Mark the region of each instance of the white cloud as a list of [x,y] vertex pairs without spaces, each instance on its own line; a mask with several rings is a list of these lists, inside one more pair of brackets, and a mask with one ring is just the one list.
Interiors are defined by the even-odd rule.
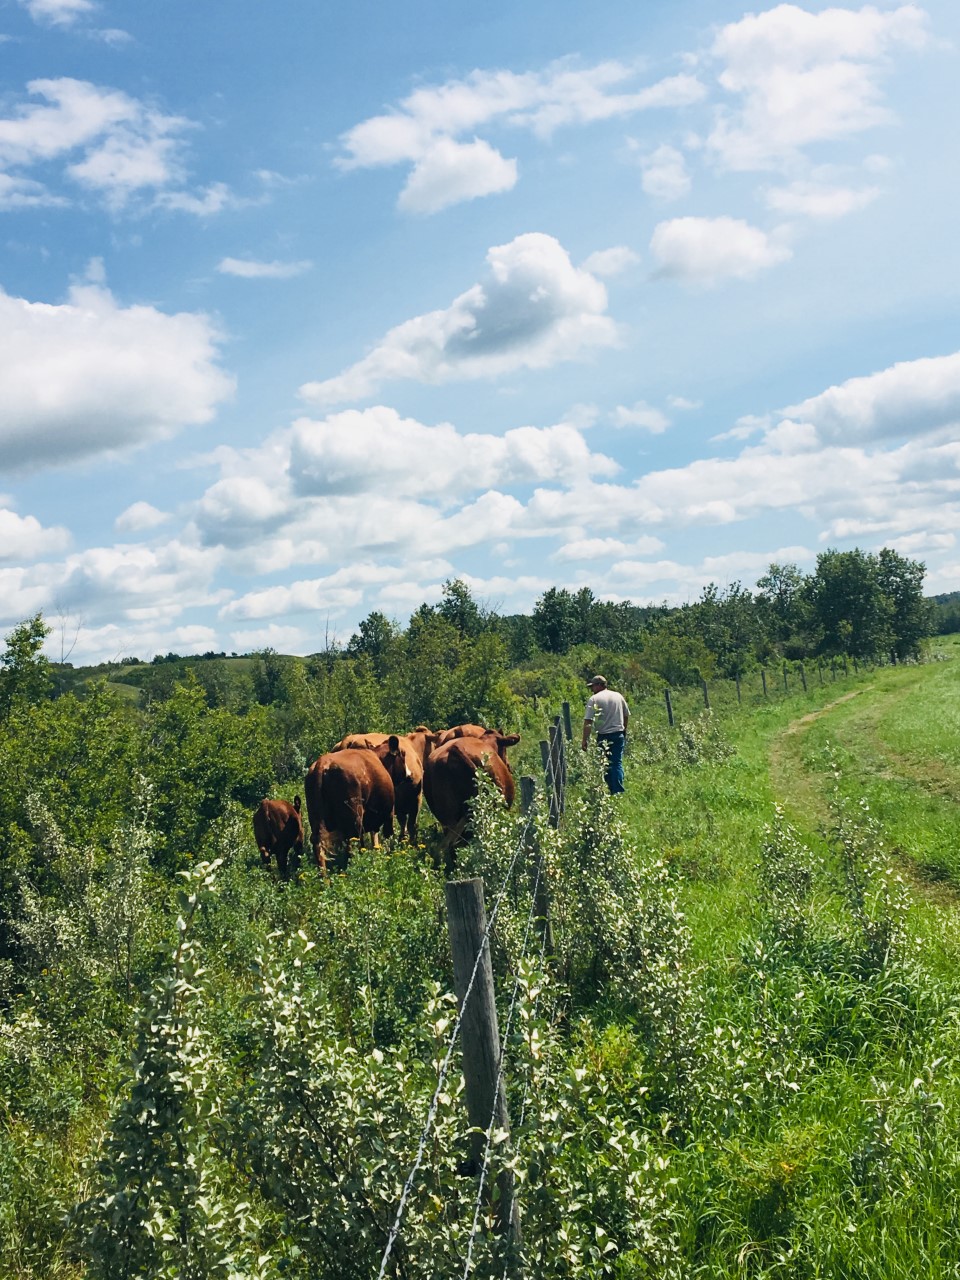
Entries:
[[642,180],[642,187],[647,194],[658,200],[671,201],[681,198],[688,193],[691,187],[691,181],[682,152],[671,146],[663,144],[641,160]]
[[22,7],[26,9],[33,20],[44,25],[61,26],[70,26],[81,16],[92,13],[96,7],[92,0],[20,0]]
[[545,140],[560,126],[581,125],[655,108],[681,107],[701,101],[705,94],[704,86],[691,74],[676,75],[638,89],[636,69],[613,61],[579,69],[566,62],[554,63],[542,72],[475,71],[465,79],[418,88],[388,113],[362,121],[342,135],[339,167],[349,169],[409,164],[414,166],[400,199],[401,207],[431,213],[462,200],[511,189],[517,178],[516,161],[506,159],[485,140],[476,136],[477,129],[496,126],[527,129]]
[[234,631],[230,633],[233,650],[240,653],[245,653],[270,648],[282,653],[302,654],[308,642],[307,634],[299,627],[272,623],[265,627]]
[[213,216],[227,209],[243,208],[252,201],[238,196],[223,182],[214,182],[198,193],[193,193],[186,191],[167,191],[159,193],[154,202],[157,207],[179,212],[189,213],[201,217]]
[[670,419],[660,410],[642,401],[638,401],[631,407],[617,406],[612,415],[613,424],[617,427],[638,427],[649,431],[653,434],[662,434],[671,424]]
[[302,385],[300,395],[313,402],[329,405],[371,396],[386,382],[403,378],[432,383],[495,376],[525,368],[541,369],[582,355],[593,347],[613,345],[617,339],[616,326],[606,314],[607,296],[603,284],[586,270],[574,268],[565,249],[555,238],[541,233],[527,233],[487,252],[488,277],[456,298],[448,308],[420,315],[390,330],[372,352],[336,377]]
[[694,400],[684,397],[676,395],[669,395],[667,398],[668,403],[674,408],[680,411],[691,411],[696,410],[702,407],[702,401]]
[[524,427],[507,430],[502,436],[474,433],[461,434],[449,423],[431,427],[399,416],[393,409],[378,405],[366,411],[347,410],[319,422],[301,420],[294,426],[291,444],[290,469],[295,491],[304,494],[354,494],[373,491],[453,502],[462,494],[494,486],[570,480],[586,474],[612,475],[619,469],[611,459],[590,451],[579,431],[566,423],[545,428]]
[[44,528],[33,515],[21,516],[8,508],[0,507],[0,562],[32,560],[65,551],[71,542],[69,531],[62,527]]
[[286,262],[276,260],[267,262],[229,257],[225,257],[219,262],[217,269],[220,273],[247,279],[287,279],[299,276],[309,271],[313,265],[312,261],[305,260]]
[[75,285],[62,305],[35,303],[0,292],[0,381],[5,389],[0,404],[0,465],[10,468],[31,469],[129,448],[172,435],[186,426],[209,422],[218,403],[233,391],[233,380],[216,365],[219,336],[205,316],[191,313],[167,314],[147,305],[121,307],[108,290],[92,285]]
[[655,229],[650,244],[651,251],[660,264],[660,274],[692,284],[708,287],[727,279],[751,279],[764,270],[783,262],[792,256],[790,249],[761,230],[742,220],[724,216],[714,218],[692,217],[679,218],[659,223]]
[[916,436],[960,423],[960,352],[948,355],[898,363],[875,374],[851,379],[781,411],[790,418],[812,424],[823,441],[852,443],[901,436]]
[[169,513],[164,512],[145,501],[137,501],[125,509],[115,520],[114,527],[121,532],[138,532],[156,527],[166,522],[170,519]]
[[[185,173],[182,152],[182,135],[190,126],[189,120],[165,113],[121,91],[68,77],[35,79],[26,86],[32,100],[17,103],[7,116],[0,117],[0,168],[6,170],[0,179],[21,201],[33,195],[36,202],[63,202],[64,196],[49,192],[51,162],[66,161],[62,174],[80,186],[99,194],[109,208],[120,209],[141,192],[152,191],[157,205],[206,215],[240,203],[222,183],[215,183],[197,195],[173,189],[183,184]],[[21,170],[43,165],[44,187]]]
[[594,275],[604,278],[614,277],[636,265],[641,261],[640,256],[627,246],[615,246],[610,248],[593,252],[583,262],[582,269]]
[[888,121],[892,117],[882,102],[880,79],[892,53],[902,48],[920,49],[926,41],[927,14],[912,3],[888,11],[867,5],[858,10],[829,8],[813,13],[786,2],[723,27],[714,41],[711,54],[724,65],[719,77],[721,87],[740,98],[738,107],[720,109],[708,145],[722,167],[737,170],[777,168],[812,144],[847,137]]
[[398,200],[398,207],[406,211],[418,213],[435,213],[454,204],[509,190],[515,186],[518,177],[517,160],[504,158],[497,150],[479,138],[464,144],[444,135],[436,139],[425,153],[417,159]]
[[66,204],[66,200],[51,193],[40,182],[26,178],[0,173],[0,212],[35,207],[45,207],[62,206]]
[[564,543],[550,558],[562,562],[604,560],[610,561],[627,555],[638,556],[656,554],[664,550],[664,544],[660,539],[653,536],[644,536],[629,543],[613,538],[583,538]]
[[779,213],[789,216],[799,215],[821,220],[833,220],[866,207],[881,193],[878,187],[855,188],[808,181],[796,181],[785,187],[768,189],[763,195],[767,207]]

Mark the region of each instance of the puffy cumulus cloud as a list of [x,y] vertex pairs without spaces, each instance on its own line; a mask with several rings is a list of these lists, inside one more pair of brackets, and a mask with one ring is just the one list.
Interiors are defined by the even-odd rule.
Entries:
[[218,264],[217,269],[219,273],[246,279],[289,279],[302,275],[312,269],[313,264],[310,260],[288,261],[259,261],[247,258],[224,257]]
[[70,26],[83,16],[93,13],[96,7],[92,0],[19,0],[21,5],[35,22],[43,25],[58,26]]
[[21,516],[11,509],[0,506],[0,562],[24,561],[34,560],[47,555],[54,555],[66,550],[71,543],[70,531],[60,526],[45,527],[33,515]]
[[640,162],[642,174],[641,182],[644,191],[655,199],[663,201],[674,201],[689,193],[691,182],[683,153],[670,145],[664,144],[642,158]]
[[773,211],[789,216],[803,216],[823,221],[834,220],[864,208],[875,200],[881,192],[878,187],[866,187],[856,188],[813,181],[796,181],[785,187],[768,189],[764,194],[765,204]]
[[188,609],[222,602],[230,593],[214,585],[214,578],[223,558],[223,552],[195,547],[175,539],[157,548],[135,543],[90,548],[71,553],[59,560],[46,560],[26,569],[0,570],[0,621],[17,620],[39,610],[62,610],[80,615],[91,627],[121,620],[124,625],[171,623]]
[[194,518],[203,535],[205,545],[222,545],[228,547],[242,547],[279,527],[288,509],[285,480],[272,484],[258,476],[228,476],[216,482],[207,489],[195,507]]
[[610,417],[614,426],[621,428],[632,427],[649,431],[653,434],[662,434],[671,424],[671,420],[660,410],[642,401],[638,401],[631,407],[617,406]]
[[710,287],[729,279],[751,279],[761,272],[787,260],[792,256],[791,250],[760,229],[742,220],[724,216],[713,218],[689,216],[662,222],[656,226],[650,244],[651,252],[661,265],[658,274],[698,286]]
[[564,62],[556,63],[539,72],[475,71],[464,79],[418,88],[389,112],[360,122],[342,135],[338,166],[345,170],[406,164],[413,166],[399,201],[401,208],[418,212],[435,212],[457,202],[511,189],[517,181],[516,160],[508,159],[475,132],[485,127],[504,126],[527,130],[546,140],[560,126],[584,125],[653,108],[678,108],[701,101],[707,90],[692,74],[677,75],[637,88],[637,69],[611,60],[585,69]]
[[692,411],[701,408],[703,402],[678,395],[669,395],[667,398],[668,403],[675,409],[679,411]]
[[458,297],[448,308],[420,315],[393,328],[369,354],[336,377],[302,385],[299,393],[306,399],[323,405],[371,397],[386,381],[409,379],[430,383],[503,375],[524,368],[543,369],[560,361],[577,358],[594,347],[614,345],[618,329],[607,313],[607,294],[602,282],[585,269],[574,267],[565,249],[554,237],[541,233],[528,233],[487,251],[487,277]]
[[404,211],[431,214],[455,204],[512,189],[518,178],[517,161],[504,157],[488,143],[480,139],[462,143],[448,137],[440,137],[417,160],[398,199],[398,207]]
[[164,512],[145,501],[137,501],[125,509],[115,520],[114,527],[121,532],[138,532],[157,527],[170,519],[169,513]]
[[0,404],[0,465],[13,469],[34,469],[130,448],[173,435],[184,427],[209,422],[219,403],[233,392],[234,381],[216,364],[219,336],[206,316],[191,313],[167,314],[149,306],[121,307],[107,289],[91,285],[73,286],[66,303],[58,305],[35,303],[0,292],[0,381],[5,389]]
[[320,421],[300,420],[294,426],[291,442],[290,467],[294,489],[301,494],[321,495],[379,493],[426,498],[452,503],[465,493],[500,485],[518,485],[550,480],[564,482],[583,474],[613,475],[619,466],[604,455],[591,452],[577,428],[564,424],[544,428],[522,427],[506,431],[502,436],[459,432],[451,425],[426,426],[387,407],[379,406],[364,411],[348,410]]
[[917,5],[907,4],[891,10],[868,5],[858,9],[826,8],[815,14],[794,4],[780,4],[761,13],[752,13],[718,31],[711,55],[722,63],[720,86],[739,99],[739,106],[720,108],[707,145],[723,168],[753,170],[780,167],[812,144],[852,136],[892,118],[882,101],[881,78],[895,51],[922,48],[927,38],[927,15]]
[[899,363],[872,375],[852,378],[782,411],[788,417],[814,426],[820,439],[828,442],[851,443],[916,436],[956,425],[960,420],[960,351],[946,356],[925,358]]
[[[328,612],[336,614],[361,604],[366,590],[402,581],[409,572],[409,566],[390,566],[370,561],[360,561],[353,565],[321,577],[301,580],[285,585],[279,585],[248,593],[226,604],[219,613],[223,618],[257,619],[303,612]],[[421,567],[421,571],[429,574],[429,568]]]
[[[157,653],[175,652],[182,654],[193,654],[222,649],[223,645],[214,628],[200,623],[173,625],[163,619],[120,624],[112,622],[99,626],[80,625],[76,633],[70,661],[79,664],[119,660],[125,656],[135,656],[148,661]],[[58,656],[51,651],[50,657]]]
[[[17,103],[9,114],[0,117],[0,197],[6,187],[9,200],[38,203],[64,203],[65,195],[48,190],[54,163],[63,162],[62,176],[100,195],[109,208],[120,209],[139,194],[152,191],[154,203],[201,214],[213,213],[236,202],[224,184],[215,184],[198,196],[178,190],[185,178],[182,135],[191,125],[184,117],[166,114],[124,92],[69,77],[35,79],[26,85],[30,100]],[[44,187],[23,170],[43,165]],[[49,0],[50,7],[68,11],[66,0]]]
[[593,252],[583,262],[582,269],[592,274],[603,278],[614,277],[636,265],[641,261],[640,256],[627,246],[615,246],[610,248]]
[[645,536],[628,543],[615,538],[582,538],[565,543],[552,554],[552,559],[562,562],[593,561],[599,560],[614,561],[626,556],[640,556],[656,554],[664,550],[664,544],[659,538],[652,536]]

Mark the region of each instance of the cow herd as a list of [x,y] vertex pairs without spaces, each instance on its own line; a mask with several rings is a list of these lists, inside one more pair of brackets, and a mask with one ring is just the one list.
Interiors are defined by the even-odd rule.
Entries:
[[[421,725],[406,735],[374,733],[348,735],[309,767],[304,785],[313,856],[324,875],[331,857],[339,870],[346,866],[350,841],[369,833],[376,848],[379,834],[393,835],[395,821],[401,836],[414,842],[423,797],[443,830],[442,849],[450,866],[453,848],[463,840],[469,815],[469,801],[477,792],[477,772],[485,772],[510,808],[516,788],[505,751],[519,742],[519,736],[473,724],[462,724],[436,733]],[[300,796],[292,803],[270,799],[262,801],[253,818],[254,834],[265,866],[275,857],[282,880],[295,874],[303,854],[304,836]]]

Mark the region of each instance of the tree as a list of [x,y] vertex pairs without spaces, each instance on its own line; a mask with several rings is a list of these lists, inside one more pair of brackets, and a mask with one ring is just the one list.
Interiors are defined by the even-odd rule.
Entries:
[[926,570],[922,562],[909,560],[890,548],[884,548],[879,552],[877,566],[879,585],[888,602],[893,635],[892,651],[898,660],[919,655],[921,640],[931,633],[933,624],[933,606],[923,598],[922,585]]
[[804,629],[806,618],[805,576],[796,564],[779,564],[774,562],[757,582],[758,592],[756,598],[769,640],[782,650],[783,646]]
[[19,624],[6,638],[6,649],[0,657],[0,722],[7,718],[15,704],[29,705],[47,698],[52,687],[50,664],[42,652],[43,643],[50,630],[39,612],[34,617]]
[[856,548],[845,552],[829,550],[818,555],[816,572],[807,585],[806,593],[819,637],[818,652],[828,655],[848,654],[868,660],[889,651],[893,642],[893,604],[882,589],[877,557]]
[[436,607],[436,613],[456,628],[461,638],[475,637],[483,630],[485,622],[484,613],[474,599],[466,583],[460,578],[444,581],[441,601]]
[[358,630],[351,638],[347,646],[347,654],[352,657],[368,656],[372,662],[377,678],[383,681],[389,668],[391,655],[395,648],[400,633],[398,627],[380,611],[373,611],[359,623]]
[[536,602],[533,613],[534,633],[539,647],[546,652],[564,654],[577,642],[577,610],[574,598],[567,589],[551,587]]

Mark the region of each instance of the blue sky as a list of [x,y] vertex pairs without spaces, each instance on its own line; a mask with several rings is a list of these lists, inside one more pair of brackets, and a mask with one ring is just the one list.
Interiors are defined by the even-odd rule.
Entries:
[[955,4],[756,5],[710,0],[462,6],[289,4],[9,0],[0,7],[0,387],[0,627],[43,609],[54,628],[49,651],[82,662],[171,651],[314,651],[377,608],[400,621],[458,575],[492,608],[526,612],[549,585],[589,586],[602,598],[683,603],[709,583],[752,585],[773,559],[811,568],[824,548],[893,546],[928,565],[927,591],[960,589],[960,348],[956,235],[960,12]]

